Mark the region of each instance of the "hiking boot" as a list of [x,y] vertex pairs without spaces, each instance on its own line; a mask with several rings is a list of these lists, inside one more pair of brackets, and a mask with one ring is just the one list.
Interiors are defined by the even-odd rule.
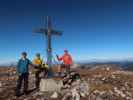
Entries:
[[18,91],[15,95],[16,97],[20,97],[22,94],[19,92]]
[[28,91],[24,91],[24,94],[27,95],[30,93]]

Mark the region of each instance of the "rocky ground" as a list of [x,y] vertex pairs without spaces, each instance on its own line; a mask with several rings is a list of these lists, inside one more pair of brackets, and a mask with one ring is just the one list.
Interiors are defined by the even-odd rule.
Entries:
[[[38,90],[34,90],[34,75],[32,74],[30,75],[29,88],[30,91],[28,95],[23,95],[20,97],[16,97],[14,96],[15,92],[15,88],[17,76],[15,74],[15,68],[0,68],[0,72],[3,73],[5,73],[6,72],[11,74],[3,75],[0,78],[0,100],[133,100],[133,72],[127,71],[122,70],[121,68],[116,65],[107,65],[101,64],[103,65],[96,65],[95,67],[87,69],[83,68],[85,69],[77,68],[73,70],[75,70],[81,75],[81,79],[79,81],[79,79],[74,82],[69,86],[66,88],[61,88],[61,90],[60,91],[46,92],[41,92]],[[53,78],[53,80],[58,81],[56,82],[63,80],[60,78]]]

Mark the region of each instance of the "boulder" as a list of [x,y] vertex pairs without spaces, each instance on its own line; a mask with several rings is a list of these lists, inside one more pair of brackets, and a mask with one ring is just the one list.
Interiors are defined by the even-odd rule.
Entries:
[[60,92],[60,90],[62,86],[62,82],[58,82],[53,79],[41,79],[40,86],[40,91],[43,92],[51,92],[55,91]]

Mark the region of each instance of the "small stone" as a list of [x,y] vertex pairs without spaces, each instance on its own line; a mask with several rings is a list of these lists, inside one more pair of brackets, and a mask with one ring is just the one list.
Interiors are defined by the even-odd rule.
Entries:
[[2,87],[2,82],[0,82],[0,87]]
[[67,92],[69,93],[66,93],[62,99],[63,100],[69,100],[67,99],[71,98],[72,95],[71,92]]
[[85,97],[86,95],[84,93],[80,92],[81,97]]
[[80,100],[80,96],[76,88],[72,89],[71,93],[72,91],[72,97],[73,99],[71,100]]
[[111,69],[108,67],[105,69],[108,71]]
[[56,92],[54,92],[51,97],[53,99],[59,98],[58,97],[58,93]]

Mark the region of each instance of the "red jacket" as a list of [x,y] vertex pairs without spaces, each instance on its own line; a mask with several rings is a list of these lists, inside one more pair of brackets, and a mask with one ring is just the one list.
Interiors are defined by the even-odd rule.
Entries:
[[66,65],[72,65],[73,62],[72,59],[71,55],[67,54],[65,54],[61,57],[58,57],[59,62],[60,61],[64,61],[62,62]]

